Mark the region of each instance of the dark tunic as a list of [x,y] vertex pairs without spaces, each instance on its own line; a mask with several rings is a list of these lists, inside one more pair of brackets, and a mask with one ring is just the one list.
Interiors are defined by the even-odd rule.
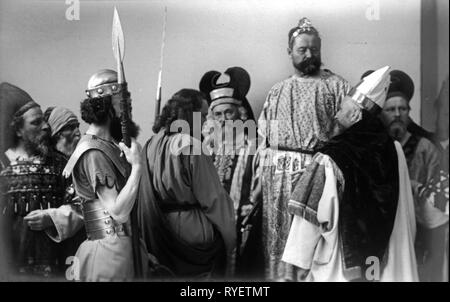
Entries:
[[171,269],[177,277],[207,276],[213,273],[219,275],[224,273],[225,256],[235,248],[235,240],[236,236],[233,203],[223,188],[220,182],[210,157],[203,155],[186,155],[178,153],[190,148],[191,138],[180,134],[166,135],[161,131],[150,139],[143,151],[147,165],[143,172],[139,189],[138,215],[140,228],[149,252],[156,256],[161,263]]
[[[264,264],[262,244],[262,233],[261,226],[262,212],[261,210],[262,202],[260,194],[253,194],[256,188],[259,178],[255,174],[257,169],[254,165],[254,155],[247,152],[242,152],[238,155],[217,155],[213,156],[215,166],[222,184],[224,188],[233,200],[236,214],[237,247],[235,273],[235,278],[261,278],[264,272]],[[242,213],[243,208],[248,206],[257,207],[249,213]]]
[[389,137],[379,120],[363,111],[363,119],[340,135],[332,139],[321,151],[332,158],[344,174],[346,188],[343,194],[343,200],[340,204],[340,228],[343,245],[344,263],[346,268],[355,267],[365,267],[367,258],[373,255],[383,260],[394,225],[399,193],[399,178],[397,154],[393,140]]
[[[343,264],[349,280],[364,277],[361,272],[365,271],[366,259],[372,255],[381,260],[385,260],[386,253],[393,228],[396,214],[399,195],[399,178],[397,153],[393,142],[378,119],[363,111],[363,119],[348,129],[342,134],[334,138],[318,151],[331,157],[342,172],[345,182],[345,188],[339,203],[339,237],[342,243]],[[319,225],[317,218],[318,204],[323,186],[323,181],[316,184],[311,176],[319,173],[317,163],[313,163],[301,177],[291,198],[305,205],[297,214],[314,224]],[[325,178],[319,176],[319,181]],[[324,174],[324,170],[320,173]]]
[[[117,231],[119,227],[125,231],[109,236],[87,240],[81,244],[76,254],[79,260],[80,267],[80,279],[86,281],[118,281],[131,280],[134,276],[134,258],[129,219],[124,223],[119,223],[112,214],[107,211],[99,200],[98,192],[100,187],[116,188],[117,192],[121,191],[125,185],[130,172],[130,168],[125,158],[120,156],[121,150],[117,145],[101,137],[87,134],[80,141],[66,168],[67,172],[72,172],[74,186],[77,194],[81,199],[85,220],[86,229],[88,229],[88,219],[86,215],[94,208],[101,209],[109,218],[95,226],[90,235],[97,230],[113,225]],[[146,253],[141,253],[142,260],[141,264],[146,266]],[[91,227],[98,219],[91,219],[89,221]],[[147,272],[144,266],[143,271]]]

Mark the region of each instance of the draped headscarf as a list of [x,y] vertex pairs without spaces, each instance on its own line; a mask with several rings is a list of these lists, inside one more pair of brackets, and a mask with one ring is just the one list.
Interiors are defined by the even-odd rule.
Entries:
[[51,135],[52,137],[56,134],[62,129],[66,126],[73,123],[79,123],[78,119],[74,113],[68,109],[67,109],[63,107],[55,107],[50,114],[48,119],[48,123],[51,129]]

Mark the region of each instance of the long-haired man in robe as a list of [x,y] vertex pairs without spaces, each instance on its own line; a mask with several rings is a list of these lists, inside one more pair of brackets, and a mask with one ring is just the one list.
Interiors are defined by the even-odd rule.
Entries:
[[153,127],[154,134],[143,148],[144,168],[139,188],[138,217],[139,225],[149,253],[155,256],[160,263],[171,270],[175,278],[184,279],[198,279],[223,278],[230,269],[231,256],[235,247],[236,233],[233,203],[221,184],[216,170],[210,156],[202,152],[201,139],[201,128],[208,112],[208,104],[203,93],[190,89],[182,89],[173,95],[163,108]]

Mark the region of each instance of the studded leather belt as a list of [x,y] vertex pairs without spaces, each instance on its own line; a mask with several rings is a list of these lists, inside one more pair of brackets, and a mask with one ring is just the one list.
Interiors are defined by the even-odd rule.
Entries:
[[108,211],[102,206],[99,200],[94,200],[83,203],[82,207],[82,211],[84,218],[84,222],[88,240],[98,240],[116,234],[120,236],[128,236],[127,231],[123,224],[116,225],[114,219],[110,215]]

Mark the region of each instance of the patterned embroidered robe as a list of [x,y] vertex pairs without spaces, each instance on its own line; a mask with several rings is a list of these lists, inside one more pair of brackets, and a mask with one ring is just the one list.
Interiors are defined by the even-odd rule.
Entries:
[[[230,146],[230,152],[227,152],[227,147],[221,146],[216,154],[213,154],[214,165],[217,171],[222,185],[232,199],[234,206],[236,222],[237,242],[238,249],[236,250],[235,261],[235,274],[239,277],[247,277],[260,276],[262,272],[262,268],[263,264],[261,246],[261,218],[260,212],[248,218],[251,225],[242,226],[244,219],[250,214],[255,204],[260,203],[259,180],[259,159],[255,152],[257,148],[256,144],[256,140],[248,140],[246,136],[242,135],[237,138],[238,143],[234,146]],[[246,226],[251,228],[248,232],[244,230]]]
[[[293,188],[305,167],[310,163],[314,150],[328,140],[332,131],[333,119],[344,97],[350,90],[350,85],[341,77],[328,70],[321,70],[317,76],[311,77],[300,77],[295,75],[273,86],[268,95],[258,122],[258,131],[262,138],[266,140],[266,145],[259,150],[262,169],[261,177],[263,198],[263,220],[262,224],[265,265],[265,277],[274,280],[283,278],[288,274],[296,274],[295,268],[280,261],[288,234],[291,221],[290,215],[287,211],[287,204]],[[276,150],[277,147],[287,149],[302,149],[310,150],[309,154],[298,152]]]

